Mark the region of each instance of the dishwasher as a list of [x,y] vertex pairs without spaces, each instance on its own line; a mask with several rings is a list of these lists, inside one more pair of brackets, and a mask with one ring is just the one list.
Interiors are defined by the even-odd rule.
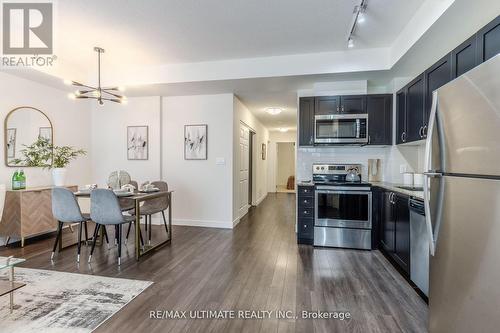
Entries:
[[426,226],[424,204],[422,199],[411,197],[409,202],[410,210],[410,278],[415,285],[428,297],[429,279],[429,240]]

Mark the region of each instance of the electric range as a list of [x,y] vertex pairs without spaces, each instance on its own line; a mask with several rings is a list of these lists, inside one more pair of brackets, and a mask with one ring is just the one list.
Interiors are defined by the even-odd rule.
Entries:
[[[361,165],[357,164],[313,164],[313,181],[315,185],[315,212],[314,235],[314,246],[320,246],[365,249],[371,249],[372,219],[372,201],[371,184],[363,181],[361,177]],[[351,181],[348,181],[354,177],[347,175],[353,170],[359,174]]]

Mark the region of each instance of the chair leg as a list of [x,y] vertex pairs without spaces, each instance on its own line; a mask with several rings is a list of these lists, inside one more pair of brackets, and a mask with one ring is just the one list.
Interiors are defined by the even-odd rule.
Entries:
[[122,236],[122,224],[120,224],[116,226],[116,228],[118,231],[117,235],[118,241],[117,239],[118,245],[118,264],[120,267],[121,263],[121,254]]
[[97,224],[96,225],[93,236],[93,241],[90,254],[88,260],[89,264],[91,261],[91,260],[95,247],[99,230],[101,227],[101,225]]
[[125,244],[127,244],[127,241],[131,230],[132,222],[129,222],[128,228],[127,231],[125,240]]
[[146,214],[145,216],[145,231],[149,230],[148,229],[148,219]]
[[109,240],[106,227],[103,224],[102,229],[102,231],[108,246],[108,249],[110,249]]
[[80,256],[82,237],[82,230],[84,221],[79,223],[78,231],[78,235],[77,252],[77,263],[81,262],[80,261]]
[[164,224],[167,234],[169,233],[169,232],[166,219],[164,211],[161,211],[163,219]]
[[88,234],[87,221],[82,222],[84,223],[85,239],[86,245],[88,241]]
[[9,242],[11,237],[9,235],[6,240],[5,246],[8,246]]
[[51,260],[52,260],[55,254],[55,252],[57,248],[58,243],[61,237],[61,235],[63,223],[59,221],[58,224],[58,228],[55,242],[53,248],[53,250],[51,256]]

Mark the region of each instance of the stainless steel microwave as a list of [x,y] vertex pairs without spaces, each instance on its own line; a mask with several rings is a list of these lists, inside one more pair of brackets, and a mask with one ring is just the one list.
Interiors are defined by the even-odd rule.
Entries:
[[332,115],[315,115],[314,133],[315,143],[320,144],[330,143],[335,144],[361,144],[368,143],[368,114],[336,114]]

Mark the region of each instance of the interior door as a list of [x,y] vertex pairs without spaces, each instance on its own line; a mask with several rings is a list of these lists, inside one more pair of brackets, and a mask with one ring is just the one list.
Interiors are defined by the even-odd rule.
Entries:
[[249,204],[248,205],[249,193],[248,191],[249,185],[249,129],[244,124],[240,124],[240,143],[239,166],[239,216],[242,217],[248,212]]

